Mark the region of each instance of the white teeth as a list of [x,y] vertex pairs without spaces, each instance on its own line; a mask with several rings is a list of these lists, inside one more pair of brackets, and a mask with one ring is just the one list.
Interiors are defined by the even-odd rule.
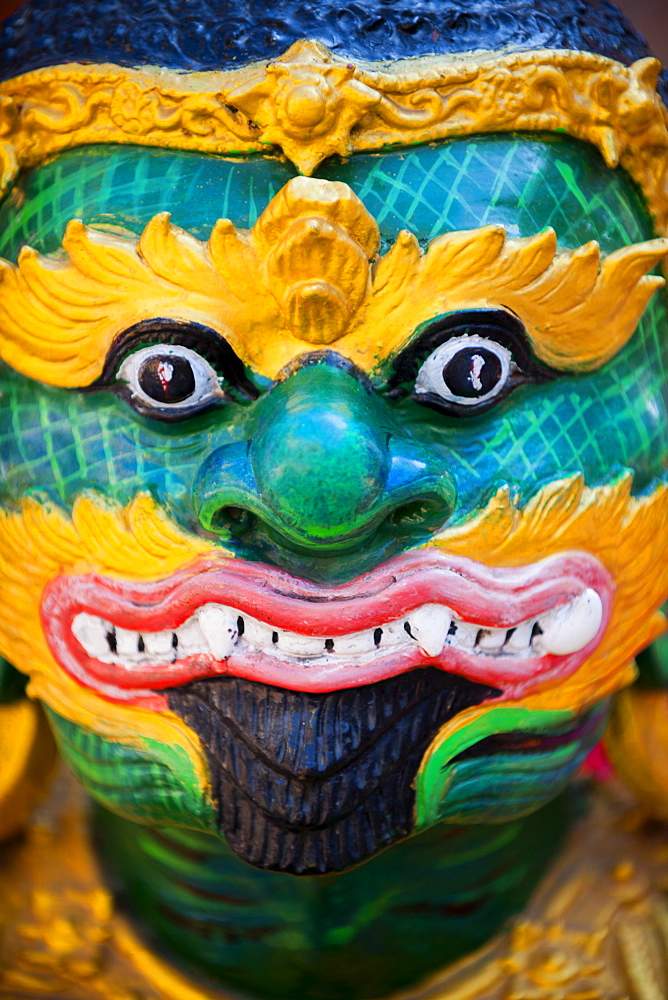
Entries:
[[405,621],[402,619],[397,621],[391,622],[383,625],[381,631],[381,635],[378,637],[380,641],[376,643],[376,647],[386,651],[393,647],[410,645],[411,641],[405,627]]
[[507,629],[483,629],[478,632],[477,643],[478,648],[486,652],[498,650],[502,648],[506,640]]
[[198,609],[195,613],[205,639],[213,656],[217,660],[222,660],[229,656],[234,648],[238,635],[238,615],[235,611],[216,604],[206,604]]
[[[176,633],[177,639],[176,649],[178,650],[178,656],[183,657],[201,652],[205,641],[201,626],[197,617],[193,616],[177,629]],[[174,633],[170,633],[170,642],[173,646],[173,637]]]
[[311,637],[289,632],[282,630],[277,630],[278,642],[274,644],[281,652],[299,657],[316,657],[325,653],[325,640],[318,637]]
[[107,635],[111,627],[108,623],[97,617],[82,613],[75,617],[72,626],[72,630],[75,636],[90,656],[102,659],[109,655],[110,650]]
[[122,628],[116,627],[115,631],[116,637],[116,652],[120,658],[128,657],[133,659],[138,652],[138,633],[128,630]]
[[415,609],[406,617],[342,636],[309,636],[272,627],[232,608],[212,602],[202,606],[185,622],[174,630],[136,631],[117,627],[102,618],[85,613],[78,614],[72,622],[72,632],[89,655],[103,661],[123,665],[172,663],[195,655],[209,655],[220,662],[235,652],[261,652],[298,662],[358,660],[364,662],[394,652],[419,648],[430,657],[437,657],[445,647],[488,658],[533,658],[547,654],[569,655],[582,649],[596,637],[604,617],[601,597],[593,589],[587,589],[567,603],[510,627],[492,628],[459,619],[444,605],[430,603]]
[[473,650],[480,630],[478,626],[458,620],[452,620],[449,631],[448,642],[451,646],[465,650]]
[[168,657],[172,654],[173,648],[173,631],[166,630],[159,632],[146,632],[142,633],[146,653],[157,659]]
[[[334,640],[333,651],[339,655],[361,655],[374,652],[376,646],[374,630],[370,629],[350,634],[346,636],[336,637]],[[382,643],[382,634],[379,641]]]
[[452,619],[452,615],[448,608],[437,604],[427,604],[411,613],[409,621],[410,627],[410,633],[428,656],[435,656],[440,653],[445,643]]
[[272,645],[273,630],[269,627],[258,621],[247,616],[243,616],[244,626],[243,638],[252,646],[262,649],[270,649]]
[[556,609],[541,618],[540,623],[543,633],[536,641],[536,646],[556,655],[568,655],[583,649],[596,635],[601,625],[603,616],[603,608],[600,596],[592,589],[587,589],[571,602]]
[[504,650],[510,653],[524,652],[530,647],[534,623],[533,619],[520,624],[506,633],[507,638],[505,643]]

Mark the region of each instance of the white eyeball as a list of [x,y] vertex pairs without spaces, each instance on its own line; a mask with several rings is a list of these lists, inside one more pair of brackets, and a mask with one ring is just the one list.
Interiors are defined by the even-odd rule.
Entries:
[[491,400],[502,392],[515,368],[510,352],[497,342],[480,336],[467,334],[453,338],[436,348],[422,365],[418,373],[415,384],[415,394],[437,396],[445,402],[465,406],[474,406]]
[[162,345],[158,344],[143,348],[127,357],[121,365],[117,374],[117,379],[126,382],[130,390],[132,402],[141,404],[143,410],[184,411],[198,409],[215,399],[224,398],[219,377],[208,361],[196,352],[181,345]]

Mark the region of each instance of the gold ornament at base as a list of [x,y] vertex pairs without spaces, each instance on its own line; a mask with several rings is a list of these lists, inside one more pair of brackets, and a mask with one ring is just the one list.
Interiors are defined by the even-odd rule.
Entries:
[[[391,1000],[664,1000],[668,993],[668,904],[663,893],[668,887],[668,839],[666,827],[651,820],[621,784],[592,787],[589,813],[572,831],[560,855],[527,908],[504,935],[416,989],[392,996]],[[0,998],[34,1000],[54,994],[72,1000],[228,1000],[230,994],[201,985],[173,968],[144,944],[124,918],[115,911],[111,895],[104,886],[89,838],[86,799],[72,777],[62,770],[47,805],[33,821],[24,838],[0,849]]]
[[38,704],[23,699],[6,705],[0,705],[0,843],[11,838],[22,830],[27,823],[33,809],[46,793],[51,779],[55,757],[55,745],[41,708]]

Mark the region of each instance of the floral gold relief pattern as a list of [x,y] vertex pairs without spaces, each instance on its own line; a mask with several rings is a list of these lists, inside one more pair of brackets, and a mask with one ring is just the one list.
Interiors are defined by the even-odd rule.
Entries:
[[390,73],[382,64],[353,64],[332,54],[317,41],[298,41],[274,62],[226,71],[182,74],[160,69],[129,70],[110,63],[90,66],[72,63],[35,71],[0,84],[0,155],[3,187],[10,183],[19,168],[36,165],[55,152],[96,142],[127,143],[231,154],[283,152],[304,174],[311,174],[326,157],[471,134],[514,131],[561,131],[596,145],[609,167],[622,165],[643,190],[661,233],[668,229],[667,113],[655,89],[661,64],[648,57],[628,67],[606,57],[584,52],[549,49],[502,55],[484,52],[474,55],[410,59],[397,63]]
[[355,78],[355,65],[336,62],[325,47],[316,42],[297,43],[281,58],[258,70],[228,95],[229,101],[244,112],[255,126],[261,129],[262,141],[280,147],[286,156],[306,174],[311,174],[323,159],[335,153],[346,156],[353,151],[351,134],[365,114],[380,105],[383,98],[378,89]]

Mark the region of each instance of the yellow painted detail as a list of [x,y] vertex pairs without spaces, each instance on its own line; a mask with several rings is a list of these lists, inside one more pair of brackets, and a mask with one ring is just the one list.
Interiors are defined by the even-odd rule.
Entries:
[[201,323],[217,331],[259,373],[273,379],[309,345],[337,344],[337,351],[368,372],[400,349],[420,324],[448,312],[480,308],[503,308],[517,314],[524,324],[537,356],[548,364],[565,371],[592,371],[613,356],[630,338],[651,296],[664,281],[646,273],[668,254],[668,239],[658,239],[622,248],[602,260],[596,241],[574,250],[559,251],[553,230],[525,239],[508,238],[503,227],[492,226],[440,236],[423,253],[413,235],[403,231],[386,255],[376,261],[379,239],[377,224],[347,184],[295,177],[274,197],[250,231],[236,229],[228,219],[217,221],[206,244],[171,224],[167,213],[154,216],[138,239],[96,231],[73,219],[66,228],[63,257],[44,256],[24,247],[17,265],[0,261],[0,356],[22,373],[49,384],[67,387],[87,386],[100,375],[113,338],[138,322],[157,317]]
[[100,697],[79,685],[60,669],[51,656],[41,628],[40,605],[44,586],[61,572],[83,573],[95,570],[119,579],[148,580],[166,577],[201,554],[212,550],[212,544],[184,533],[173,525],[149,496],[140,495],[124,508],[106,503],[102,498],[82,496],[75,502],[71,519],[55,506],[25,499],[21,513],[0,512],[0,538],[4,547],[0,559],[0,599],[8,602],[0,611],[0,643],[11,661],[24,670],[28,664],[31,679],[27,693],[41,700],[60,715],[104,737],[144,749],[146,739],[182,747],[192,761],[202,790],[208,789],[207,769],[197,735],[167,709],[162,713],[105,701],[103,709]]
[[311,174],[326,157],[465,135],[514,131],[563,132],[597,146],[610,168],[621,164],[642,189],[661,234],[668,229],[668,115],[656,91],[660,63],[648,57],[628,67],[604,56],[577,51],[545,49],[519,53],[484,51],[462,55],[436,56],[385,63],[351,63],[315,41],[300,40],[275,60],[221,72],[183,73],[150,67],[138,71],[111,64],[85,65],[73,63],[34,71],[0,84],[0,181],[5,188],[21,168],[34,166],[61,150],[94,143],[118,143],[204,151],[217,154],[284,153],[304,174]]
[[218,989],[208,989],[178,970],[157,952],[149,948],[130,923],[118,915],[115,924],[115,938],[119,951],[146,980],[150,984],[160,991],[160,998],[167,1000],[237,1000],[233,995]]
[[[662,487],[649,497],[631,497],[631,474],[612,485],[588,489],[580,475],[547,485],[523,509],[514,504],[509,488],[501,489],[481,513],[458,528],[449,528],[431,541],[455,555],[471,555],[488,565],[520,565],[569,550],[585,550],[597,557],[610,572],[616,584],[610,623],[601,642],[582,667],[568,678],[546,680],[541,687],[516,702],[504,702],[504,706],[532,709],[582,711],[634,682],[636,673],[633,657],[666,630],[665,617],[657,610],[668,593],[668,564],[656,556],[656,541],[668,537],[668,487]],[[491,710],[486,706],[475,706],[455,716],[440,731],[431,744],[425,759],[429,759],[442,745]]]
[[447,529],[431,541],[456,555],[472,556],[488,565],[521,565],[568,550],[584,550],[597,557],[610,573],[615,583],[610,624],[598,648],[588,658],[585,665],[565,680],[545,681],[545,686],[521,701],[526,707],[550,710],[582,708],[595,704],[635,679],[634,656],[666,630],[664,615],[656,610],[668,596],[668,563],[657,556],[657,548],[668,536],[668,487],[662,486],[649,496],[633,497],[631,491],[633,477],[630,473],[615,484],[587,488],[581,475],[548,484],[521,509],[514,503],[509,488],[500,489],[481,513],[458,528]]
[[[20,511],[0,512],[0,654],[31,674],[30,691],[62,716],[102,736],[139,746],[143,737],[183,746],[193,762],[202,785],[206,789],[206,765],[196,736],[168,710],[158,712],[108,701],[69,678],[53,659],[42,632],[39,613],[43,587],[59,573],[96,572],[126,580],[162,579],[201,556],[227,554],[217,546],[179,531],[148,496],[139,496],[125,508],[88,496],[76,501],[71,520],[55,506],[25,498]],[[524,508],[516,507],[507,491],[496,495],[481,514],[461,527],[445,530],[433,543],[454,554],[472,555],[489,565],[508,566],[531,562],[559,552],[582,548],[598,557],[616,580],[611,623],[598,649],[573,676],[549,681],[521,701],[529,708],[582,710],[633,681],[632,657],[661,633],[666,623],[657,610],[668,591],[668,565],[656,557],[656,538],[665,537],[668,526],[668,488],[661,488],[648,498],[630,495],[630,477],[610,486],[588,489],[578,477],[548,485]],[[472,713],[464,713],[447,726],[442,736],[469,722]]]
[[31,812],[48,790],[52,775],[55,758],[55,746],[41,708],[25,698],[6,705],[0,705],[0,843],[22,830],[28,821]]
[[632,689],[619,694],[615,700],[611,720],[606,734],[605,743],[608,752],[619,774],[633,790],[651,814],[663,820],[668,820],[668,691]]
[[399,349],[416,326],[441,313],[480,308],[507,308],[523,321],[537,357],[559,370],[590,371],[601,366],[627,343],[654,292],[665,283],[662,278],[646,274],[668,254],[668,239],[658,239],[620,249],[601,261],[599,244],[594,241],[572,251],[559,251],[553,229],[526,239],[508,239],[503,227],[490,226],[468,231],[449,233],[434,240],[424,254],[413,235],[404,231],[375,269],[371,294],[340,347],[362,366],[369,352],[383,358]]
[[[378,252],[380,241],[379,226],[347,184],[299,178],[287,183],[268,205],[249,235],[249,241],[253,249],[250,277],[260,280],[259,293],[274,298],[279,307],[283,327],[289,336],[310,344],[323,345],[338,341],[345,333],[353,316],[367,296],[371,285],[370,261]],[[244,236],[227,222],[230,244],[234,238],[237,247]],[[266,352],[272,329],[266,328],[259,339]],[[241,334],[240,328],[234,328],[235,338]],[[227,246],[228,253],[234,254],[233,246]],[[241,353],[248,353],[245,342]]]
[[[178,747],[184,750],[192,764],[197,786],[204,798],[210,796],[209,772],[199,737],[177,716],[166,708],[160,712],[136,706],[127,706],[102,700],[99,695],[83,687],[58,668],[42,671],[37,667],[27,688],[29,696],[44,703],[59,715],[102,737],[146,752],[146,741],[150,740],[173,748]],[[48,650],[46,656],[51,659]]]

